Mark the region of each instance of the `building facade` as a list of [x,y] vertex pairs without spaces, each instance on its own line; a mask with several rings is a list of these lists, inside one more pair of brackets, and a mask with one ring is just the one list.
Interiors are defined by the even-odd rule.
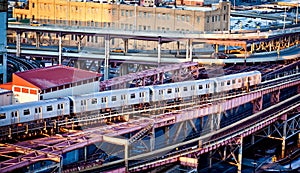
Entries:
[[5,83],[6,83],[7,79],[7,56],[6,49],[7,41],[6,37],[7,25],[7,16],[8,4],[7,0],[0,0],[0,84]]
[[[219,3],[204,7],[184,6],[152,7],[139,6],[135,4],[131,5],[88,2],[80,2],[65,0],[55,1],[57,0],[31,0],[29,3],[28,9],[21,9],[17,8],[13,10],[13,16],[19,20],[26,19],[35,20],[43,24],[68,25],[72,26],[95,27],[109,29],[134,30],[167,32],[176,31],[184,32],[199,31],[225,31],[229,29],[230,19],[230,2],[226,1],[220,1]],[[100,46],[104,44],[104,40],[102,37],[94,36],[88,36],[83,38],[81,42],[83,46]],[[146,49],[152,49],[156,47],[155,42],[135,41],[129,40],[129,48]],[[75,35],[70,35],[65,37],[64,44],[77,45],[79,38]],[[123,41],[117,38],[113,38],[111,41],[111,47],[123,47]],[[49,34],[44,34],[42,39],[54,41],[58,39]],[[31,34],[23,35],[26,39],[30,39]]]

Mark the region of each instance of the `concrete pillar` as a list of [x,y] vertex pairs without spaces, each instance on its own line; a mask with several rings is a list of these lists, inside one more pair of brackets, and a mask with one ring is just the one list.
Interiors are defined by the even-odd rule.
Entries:
[[128,53],[128,39],[123,39],[124,43],[124,49],[125,53]]
[[150,151],[153,151],[155,148],[155,128],[152,128],[152,131],[150,137]]
[[128,144],[129,146],[128,141],[128,139],[125,143],[124,148],[124,156],[125,166],[126,172],[130,171],[128,170],[129,168],[128,159],[129,153],[128,149],[129,150]]
[[238,168],[237,173],[241,173],[242,171],[242,154],[243,146],[242,148],[243,144],[243,138],[241,135],[240,140],[240,145],[238,153]]
[[217,44],[215,44],[215,53],[218,53],[219,49],[219,45]]
[[286,132],[287,128],[286,130],[287,126],[287,120],[285,120],[284,123],[283,127],[282,142],[282,147],[281,158],[284,158],[285,157],[285,153],[286,141]]
[[36,48],[39,48],[40,46],[40,39],[41,35],[40,32],[36,32]]
[[179,53],[180,49],[180,43],[181,42],[177,41],[177,48],[176,55],[179,56],[180,52]]
[[189,42],[189,38],[186,42],[186,61],[189,61],[189,45],[190,47]]
[[85,146],[84,149],[84,160],[87,161],[87,146]]
[[192,41],[193,40],[189,39],[189,60],[187,61],[192,61],[192,57],[193,53],[192,50],[193,52],[193,46]]
[[107,80],[108,78],[109,65],[110,51],[110,37],[111,36],[107,35],[105,37],[105,58],[104,62],[105,60],[104,65],[104,80]]
[[81,50],[81,48],[82,38],[84,38],[79,35],[77,35],[78,38],[77,49],[79,53]]
[[121,65],[120,69],[121,67],[120,72],[121,72],[120,75],[121,76],[128,74],[128,64],[125,63],[121,64]]
[[251,55],[254,51],[255,44],[253,42],[251,45]]
[[19,57],[20,57],[21,51],[21,32],[17,31],[16,44],[16,56]]
[[61,65],[62,59],[62,35],[63,34],[59,33],[59,45],[58,52],[59,50],[58,64]]
[[159,37],[157,50],[158,52],[158,66],[160,66],[161,60],[161,43],[162,45],[161,37]]

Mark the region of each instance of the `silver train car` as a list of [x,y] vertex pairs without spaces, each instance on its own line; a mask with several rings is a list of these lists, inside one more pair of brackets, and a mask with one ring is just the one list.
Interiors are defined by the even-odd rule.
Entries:
[[42,119],[55,118],[61,116],[75,115],[86,112],[111,109],[122,107],[129,107],[139,105],[149,104],[164,101],[191,97],[223,92],[231,91],[236,89],[253,87],[261,83],[261,73],[258,71],[251,71],[253,72],[248,72],[224,76],[215,78],[200,80],[164,84],[160,85],[131,88],[116,90],[106,91],[89,94],[78,96],[71,96],[63,98],[39,101],[37,102],[23,103],[21,104],[4,106],[0,107],[0,126],[7,126],[12,124],[23,123]]
[[60,116],[69,115],[70,113],[70,102],[68,98],[57,98],[59,99],[41,100],[43,101],[30,102],[26,103],[18,104],[3,106],[0,107],[0,126],[3,126],[13,124],[23,123],[42,119],[54,118]]
[[79,113],[92,111],[104,109],[108,109],[116,107],[125,107],[129,105],[134,105],[142,103],[148,103],[150,102],[149,91],[148,87],[141,87],[137,88],[132,88],[106,91],[83,95],[79,96],[75,96],[69,97],[71,101],[71,107],[72,113],[77,114]]

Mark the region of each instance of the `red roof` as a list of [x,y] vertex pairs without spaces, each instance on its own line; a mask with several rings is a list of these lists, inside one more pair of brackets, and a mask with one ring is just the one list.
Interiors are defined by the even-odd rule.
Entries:
[[0,84],[0,87],[1,89],[12,90],[12,82],[8,82],[10,83]]
[[101,75],[101,74],[94,72],[87,71],[71,67],[56,65],[58,66],[53,66],[31,70],[16,73],[14,74],[21,78],[38,87],[43,90],[45,89],[59,86],[72,83],[94,78],[102,76]]

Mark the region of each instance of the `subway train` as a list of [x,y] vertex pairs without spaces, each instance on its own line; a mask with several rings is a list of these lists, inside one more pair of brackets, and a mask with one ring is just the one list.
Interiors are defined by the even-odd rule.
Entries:
[[108,110],[120,108],[129,108],[137,105],[154,104],[161,102],[167,102],[167,101],[198,96],[205,96],[217,93],[226,92],[253,87],[261,83],[261,73],[258,71],[251,71],[253,72],[248,72],[201,80],[178,82],[159,85],[113,90],[99,92],[77,96],[72,96],[61,98],[45,100],[34,102],[23,103],[14,105],[2,106],[0,109],[0,127],[7,126],[14,124],[19,124],[41,120],[50,119],[48,120],[56,119],[60,119],[67,116],[74,116],[88,112],[99,111],[102,113]]

